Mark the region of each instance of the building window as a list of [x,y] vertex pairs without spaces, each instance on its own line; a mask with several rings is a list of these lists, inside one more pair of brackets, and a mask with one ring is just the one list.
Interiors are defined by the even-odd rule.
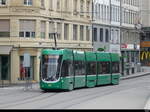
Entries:
[[45,21],[41,21],[41,38],[45,38],[46,30],[46,22]]
[[100,42],[103,42],[103,28],[100,28]]
[[60,2],[62,1],[58,0],[57,1],[57,10],[60,10],[60,7],[61,3]]
[[2,5],[6,5],[6,0],[0,0],[0,7]]
[[78,26],[77,25],[73,25],[73,40],[77,40],[78,30]]
[[53,0],[49,0],[49,9],[52,10],[53,10]]
[[54,36],[53,34],[55,33],[55,26],[54,22],[50,22],[49,25],[49,38],[52,39],[53,39],[53,35]]
[[86,28],[86,41],[89,41],[90,39],[90,30],[88,25]]
[[62,24],[61,23],[57,23],[57,39],[61,40],[59,39],[61,39],[62,31]]
[[10,21],[8,20],[0,20],[0,37],[10,37]]
[[69,5],[69,1],[71,0],[65,0],[64,4],[65,8],[64,6],[66,12],[67,10],[68,12]]
[[93,31],[94,40],[96,43],[97,39],[97,28],[94,28]]
[[45,8],[45,0],[41,0],[41,7],[44,8]]
[[83,16],[84,14],[84,2],[85,1],[81,0],[80,7],[80,13],[81,11],[80,15]]
[[64,24],[64,40],[68,40],[69,38],[69,24]]
[[106,42],[109,42],[109,30],[107,29],[105,30]]
[[74,15],[77,15],[77,6],[78,4],[77,0],[72,1],[74,2]]
[[83,41],[84,39],[84,26],[82,24],[80,27],[80,40]]
[[33,5],[33,1],[31,0],[24,0],[24,5],[28,6],[32,6]]
[[19,33],[19,37],[33,38],[35,38],[35,21],[33,20],[20,20],[20,27],[19,31],[20,29]]
[[86,4],[87,8],[87,16],[90,16],[90,1],[87,1],[87,6]]

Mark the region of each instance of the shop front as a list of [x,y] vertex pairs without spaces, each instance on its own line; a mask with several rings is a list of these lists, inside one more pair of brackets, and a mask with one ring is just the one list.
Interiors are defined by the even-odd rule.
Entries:
[[7,84],[11,82],[10,75],[10,54],[12,47],[13,46],[0,46],[0,86],[5,85],[3,84]]
[[125,75],[130,75],[135,73],[138,72],[140,60],[139,57],[140,59],[140,47],[139,45],[129,44],[122,44],[121,47],[121,51],[122,57],[121,62],[122,60],[122,74]]
[[[11,63],[11,69],[10,74],[11,84],[22,83],[26,83],[27,78],[31,80],[30,81],[34,82],[38,82],[39,80],[39,76],[40,60],[40,50],[37,48],[13,48],[11,52],[11,57],[10,55]],[[26,66],[25,68],[23,64],[24,62],[24,54],[27,53],[30,55],[30,67],[26,68]]]

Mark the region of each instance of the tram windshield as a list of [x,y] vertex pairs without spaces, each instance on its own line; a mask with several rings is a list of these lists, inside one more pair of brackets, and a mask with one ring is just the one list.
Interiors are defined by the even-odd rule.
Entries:
[[58,80],[59,76],[60,68],[62,59],[62,55],[43,55],[42,58],[42,67],[41,65],[42,69],[41,67],[42,71],[42,79],[45,81],[54,81]]

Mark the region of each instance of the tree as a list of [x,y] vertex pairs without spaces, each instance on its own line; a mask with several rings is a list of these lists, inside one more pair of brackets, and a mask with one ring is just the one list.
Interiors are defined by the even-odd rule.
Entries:
[[106,50],[103,48],[99,48],[96,50],[101,52]]

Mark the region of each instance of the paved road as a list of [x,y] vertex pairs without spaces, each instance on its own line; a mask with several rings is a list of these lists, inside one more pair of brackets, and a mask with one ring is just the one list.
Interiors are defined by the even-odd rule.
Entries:
[[0,109],[144,109],[146,103],[150,94],[150,75],[146,76],[125,80],[121,80],[120,84],[115,86],[110,86],[112,85],[92,88],[89,88],[77,89],[73,91],[69,92],[46,92],[46,93],[42,91],[38,88],[38,85],[34,85],[33,89],[31,90],[25,91],[23,87],[0,88]]

